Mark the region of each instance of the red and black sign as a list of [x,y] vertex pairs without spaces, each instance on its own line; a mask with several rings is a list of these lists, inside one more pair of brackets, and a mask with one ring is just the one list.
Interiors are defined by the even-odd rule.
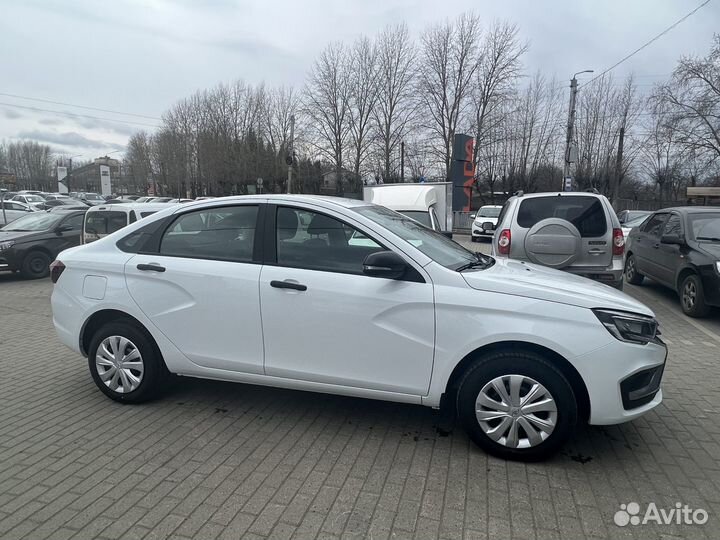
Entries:
[[456,134],[454,137],[453,152],[451,167],[451,181],[453,185],[453,211],[471,211],[472,190],[475,179],[475,171],[473,159],[474,138],[463,134]]

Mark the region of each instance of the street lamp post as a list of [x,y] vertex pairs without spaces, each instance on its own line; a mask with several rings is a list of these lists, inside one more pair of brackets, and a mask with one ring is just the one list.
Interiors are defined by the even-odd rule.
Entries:
[[570,98],[568,119],[566,140],[562,190],[569,191],[573,189],[573,179],[570,173],[570,166],[575,160],[572,151],[576,106],[576,96],[578,91],[576,75],[586,73],[593,73],[593,70],[584,70],[574,74],[570,82]]

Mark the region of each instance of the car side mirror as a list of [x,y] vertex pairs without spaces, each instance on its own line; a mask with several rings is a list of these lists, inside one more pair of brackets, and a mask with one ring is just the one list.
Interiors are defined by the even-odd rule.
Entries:
[[56,232],[59,234],[65,232],[69,232],[73,230],[74,230],[72,226],[73,225],[65,224],[57,227]]
[[399,279],[403,277],[408,267],[408,265],[404,259],[396,253],[392,251],[380,251],[369,254],[365,259],[363,263],[363,273],[368,276],[390,279]]
[[475,219],[476,218],[476,214],[471,214],[470,217],[471,219]]
[[685,243],[682,237],[677,234],[674,233],[670,234],[666,234],[661,237],[661,243],[665,244],[680,245],[684,245]]
[[484,231],[493,231],[495,227],[495,226],[492,222],[488,221],[484,222],[483,222],[481,226]]

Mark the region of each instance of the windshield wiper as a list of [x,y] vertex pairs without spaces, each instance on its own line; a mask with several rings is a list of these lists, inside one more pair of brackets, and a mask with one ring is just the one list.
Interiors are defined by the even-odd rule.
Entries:
[[471,261],[456,268],[456,272],[461,272],[468,269],[475,268],[487,268],[491,267],[494,263],[494,259],[491,258],[479,253],[475,253],[476,259],[475,261]]
[[720,242],[720,237],[713,237],[699,236],[695,239],[700,240],[706,240],[714,242]]

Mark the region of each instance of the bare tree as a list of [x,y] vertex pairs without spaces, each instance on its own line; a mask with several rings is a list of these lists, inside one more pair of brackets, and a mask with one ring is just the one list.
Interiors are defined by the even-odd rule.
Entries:
[[378,74],[377,103],[374,109],[374,118],[377,131],[377,139],[381,164],[381,175],[386,181],[394,175],[393,159],[401,142],[405,136],[417,110],[417,104],[413,94],[413,85],[415,70],[416,51],[406,25],[403,23],[393,27],[389,25],[381,32],[376,41],[378,60]]
[[513,90],[518,79],[521,75],[521,57],[527,50],[527,45],[520,42],[518,38],[519,29],[516,25],[505,22],[497,22],[485,33],[480,50],[480,60],[477,72],[477,78],[473,93],[474,117],[474,129],[476,141],[474,152],[474,159],[476,163],[478,153],[484,142],[487,127],[487,121],[490,116],[497,122],[503,121],[502,115],[493,114],[499,111],[504,101]]
[[453,138],[466,110],[476,71],[478,67],[478,47],[481,35],[479,18],[473,14],[463,14],[454,21],[434,26],[425,31],[421,37],[421,55],[417,85],[419,97],[426,117],[425,125],[434,137],[436,158],[444,168],[446,180],[450,178]]
[[361,169],[367,157],[372,143],[371,122],[377,100],[378,76],[377,50],[368,38],[363,36],[356,41],[349,54],[350,65],[348,99],[348,116],[353,166],[354,180],[360,183]]
[[318,154],[331,162],[335,172],[338,190],[342,190],[343,167],[350,129],[349,112],[350,91],[348,61],[348,54],[342,43],[335,43],[326,47],[314,64],[309,74],[304,94],[304,105],[303,110],[306,115],[312,143]]
[[709,153],[713,160],[720,158],[720,34],[716,34],[710,52],[706,58],[685,57],[681,58],[670,82],[660,88],[660,98],[672,108],[673,119],[683,143],[694,148],[698,151]]

